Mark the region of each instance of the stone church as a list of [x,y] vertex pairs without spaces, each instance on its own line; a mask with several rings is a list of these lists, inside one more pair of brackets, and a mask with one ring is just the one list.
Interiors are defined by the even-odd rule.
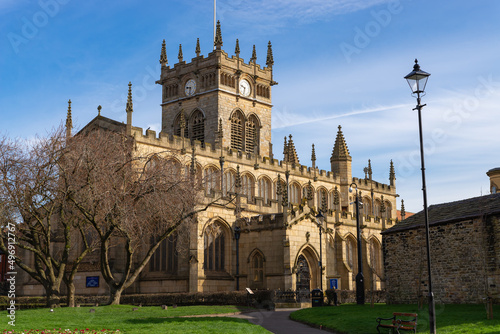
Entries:
[[[387,162],[388,181],[384,182],[373,181],[370,160],[362,178],[352,177],[352,159],[340,125],[332,144],[331,167],[329,171],[317,169],[314,147],[312,143],[309,166],[302,164],[296,151],[292,136],[285,137],[283,146],[276,150],[271,143],[272,91],[277,84],[273,75],[273,62],[272,44],[268,44],[265,66],[258,65],[255,45],[249,62],[241,58],[238,39],[232,57],[224,51],[221,30],[218,23],[214,51],[202,56],[198,42],[193,59],[185,59],[180,45],[178,53],[178,62],[170,67],[164,40],[160,53],[161,75],[157,82],[162,90],[161,112],[162,120],[160,133],[133,125],[132,88],[130,83],[127,107],[127,122],[123,123],[98,115],[86,127],[96,126],[126,133],[134,138],[137,151],[151,155],[172,152],[178,157],[178,163],[187,167],[195,160],[196,173],[204,178],[204,198],[208,201],[216,196],[223,197],[233,192],[237,182],[240,189],[240,207],[214,205],[197,216],[197,224],[192,228],[187,247],[178,253],[175,238],[170,238],[159,248],[138,280],[128,289],[128,293],[204,292],[242,290],[246,288],[292,290],[336,287],[340,289],[353,290],[357,271],[357,249],[355,200],[356,186],[364,205],[360,213],[362,231],[361,246],[366,289],[381,289],[384,285],[383,263],[381,247],[381,231],[394,225],[397,219],[395,174],[392,161]],[[105,294],[107,287],[99,272],[99,267],[90,255],[75,279],[78,294]],[[42,287],[32,280],[23,283],[23,295],[43,294]],[[320,210],[326,218],[320,228],[316,217]],[[239,231],[239,239],[235,239],[235,231]],[[68,111],[68,123],[72,117]]]

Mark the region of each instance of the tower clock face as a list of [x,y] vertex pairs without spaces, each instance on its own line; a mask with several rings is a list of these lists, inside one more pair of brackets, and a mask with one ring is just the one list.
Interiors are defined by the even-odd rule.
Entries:
[[185,85],[185,92],[186,96],[193,96],[196,91],[196,81],[192,79],[191,79],[187,81]]
[[239,87],[239,91],[242,96],[249,96],[251,92],[251,88],[249,82],[246,80],[244,79],[240,81]]

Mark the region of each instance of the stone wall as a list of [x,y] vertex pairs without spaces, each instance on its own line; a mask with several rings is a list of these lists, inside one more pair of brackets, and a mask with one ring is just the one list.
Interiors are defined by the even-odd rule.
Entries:
[[[434,296],[437,303],[482,303],[489,293],[497,303],[500,299],[498,292],[499,280],[500,228],[498,224],[498,217],[489,217],[450,222],[443,224],[430,226],[431,262],[431,268]],[[425,229],[423,227],[405,230],[383,235],[383,251],[387,296],[387,303],[417,303],[419,298],[427,299],[428,287],[427,256],[425,242]]]

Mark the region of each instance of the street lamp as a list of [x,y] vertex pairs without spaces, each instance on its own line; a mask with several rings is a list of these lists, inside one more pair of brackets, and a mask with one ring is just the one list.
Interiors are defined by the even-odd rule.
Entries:
[[407,81],[412,91],[412,95],[416,94],[417,100],[416,108],[412,109],[418,111],[419,132],[420,140],[421,169],[422,175],[422,187],[423,195],[424,215],[426,235],[427,263],[429,292],[428,296],[429,308],[429,317],[430,333],[436,333],[435,308],[434,298],[432,290],[431,269],[430,244],[429,222],[428,217],[427,200],[425,176],[424,151],[423,142],[422,128],[421,109],[427,104],[421,105],[421,96],[425,96],[425,87],[430,74],[421,70],[416,58],[413,71],[404,77]]
[[349,192],[353,193],[352,192],[353,185],[356,191],[355,201],[356,205],[356,215],[357,237],[357,242],[358,264],[358,273],[356,276],[356,300],[358,305],[364,305],[365,301],[365,292],[363,271],[362,264],[362,242],[361,237],[360,214],[360,201],[358,194],[358,189],[357,184],[353,182],[349,187]]
[[239,242],[241,231],[240,227],[238,226],[237,225],[234,229],[234,235],[236,242],[236,291],[239,291]]
[[319,230],[320,248],[319,270],[320,276],[320,290],[322,291],[323,286],[322,269],[322,231],[323,225],[325,218],[321,212],[321,210],[319,210],[318,214],[315,216],[317,225],[318,225]]

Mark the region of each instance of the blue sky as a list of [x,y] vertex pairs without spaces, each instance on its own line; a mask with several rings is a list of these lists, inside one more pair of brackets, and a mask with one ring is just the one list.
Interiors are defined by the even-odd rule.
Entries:
[[[417,115],[412,109],[416,103],[403,77],[411,71],[414,59],[418,58],[423,70],[431,73],[424,99],[423,120],[429,204],[452,201],[489,193],[489,183],[485,172],[500,165],[499,153],[500,141],[500,67],[499,62],[500,2],[492,0],[467,1],[305,0],[218,0],[216,17],[221,21],[224,49],[232,56],[236,38],[240,40],[241,56],[248,61],[254,43],[257,49],[257,63],[265,64],[267,41],[272,40],[274,55],[274,79],[280,83],[273,88],[273,141],[275,153],[281,158],[283,137],[292,133],[301,164],[310,166],[311,144],[315,144],[319,168],[327,170],[338,124],[342,126],[353,160],[353,176],[364,177],[363,169],[371,158],[375,180],[388,183],[390,159],[395,163],[397,189],[408,211],[421,211],[422,202]],[[161,118],[161,89],[153,83],[159,76],[159,57],[162,39],[166,39],[170,67],[177,62],[178,47],[181,42],[185,60],[194,57],[196,38],[200,38],[202,54],[206,55],[212,50],[213,18],[212,0],[168,1],[109,0],[105,1],[47,0],[0,0],[0,134],[31,139],[36,134],[44,135],[65,119],[68,99],[72,100],[73,119],[76,127],[81,128],[97,114],[97,106],[102,104],[102,115],[121,121],[125,120],[125,103],[129,80],[134,84],[134,125],[159,129]]]

